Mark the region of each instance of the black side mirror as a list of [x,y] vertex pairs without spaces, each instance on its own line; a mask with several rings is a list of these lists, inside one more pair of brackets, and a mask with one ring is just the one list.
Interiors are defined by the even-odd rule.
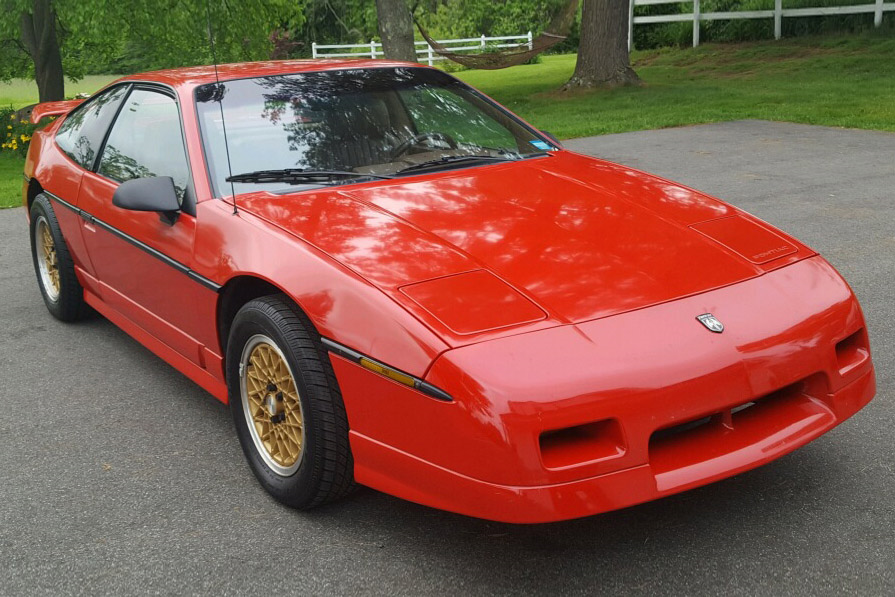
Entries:
[[126,181],[117,188],[113,196],[113,205],[126,210],[158,212],[161,220],[167,224],[174,225],[181,209],[172,177],[151,177],[134,179]]
[[547,137],[554,145],[558,149],[562,149],[563,147],[562,143],[551,133],[545,131],[541,131],[541,134]]

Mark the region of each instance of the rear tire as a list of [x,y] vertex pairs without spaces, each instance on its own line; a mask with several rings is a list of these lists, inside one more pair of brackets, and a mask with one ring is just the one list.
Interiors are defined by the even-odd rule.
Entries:
[[38,194],[32,204],[30,214],[31,219],[30,232],[32,258],[41,294],[49,312],[58,319],[65,322],[72,322],[82,318],[88,310],[83,297],[83,289],[77,278],[72,260],[49,198],[43,194]]
[[238,438],[254,474],[265,489],[279,502],[298,509],[308,509],[340,498],[353,490],[353,462],[348,439],[348,425],[344,405],[328,358],[310,321],[282,294],[251,300],[239,310],[232,324],[227,347],[226,363],[229,403]]

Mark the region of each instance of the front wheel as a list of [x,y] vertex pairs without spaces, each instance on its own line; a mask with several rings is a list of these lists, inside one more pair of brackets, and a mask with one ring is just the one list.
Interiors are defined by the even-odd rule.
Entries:
[[241,445],[255,475],[266,490],[281,503],[300,509],[307,509],[342,497],[353,488],[353,462],[348,441],[348,426],[344,407],[331,366],[309,321],[285,296],[275,295],[252,300],[240,309],[232,323],[227,350],[227,376],[230,409]]

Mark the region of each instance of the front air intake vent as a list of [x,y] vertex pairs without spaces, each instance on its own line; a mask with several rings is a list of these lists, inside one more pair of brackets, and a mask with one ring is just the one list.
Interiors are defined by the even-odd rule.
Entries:
[[625,454],[625,447],[620,425],[614,418],[545,432],[538,438],[544,467],[551,469],[559,469],[619,457]]

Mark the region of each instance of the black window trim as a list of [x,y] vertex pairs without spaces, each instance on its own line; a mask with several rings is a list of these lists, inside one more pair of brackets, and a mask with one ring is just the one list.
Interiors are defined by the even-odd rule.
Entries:
[[188,178],[180,211],[196,217],[196,197],[193,179],[193,172],[184,124],[182,108],[175,89],[169,85],[158,82],[138,80],[127,80],[131,86],[121,103],[103,138],[92,172],[101,177],[117,184],[122,183],[99,173],[99,167],[109,136],[117,121],[121,111],[132,93],[136,90],[150,91],[168,96],[174,101],[178,114],[181,132],[181,138],[187,165]]

